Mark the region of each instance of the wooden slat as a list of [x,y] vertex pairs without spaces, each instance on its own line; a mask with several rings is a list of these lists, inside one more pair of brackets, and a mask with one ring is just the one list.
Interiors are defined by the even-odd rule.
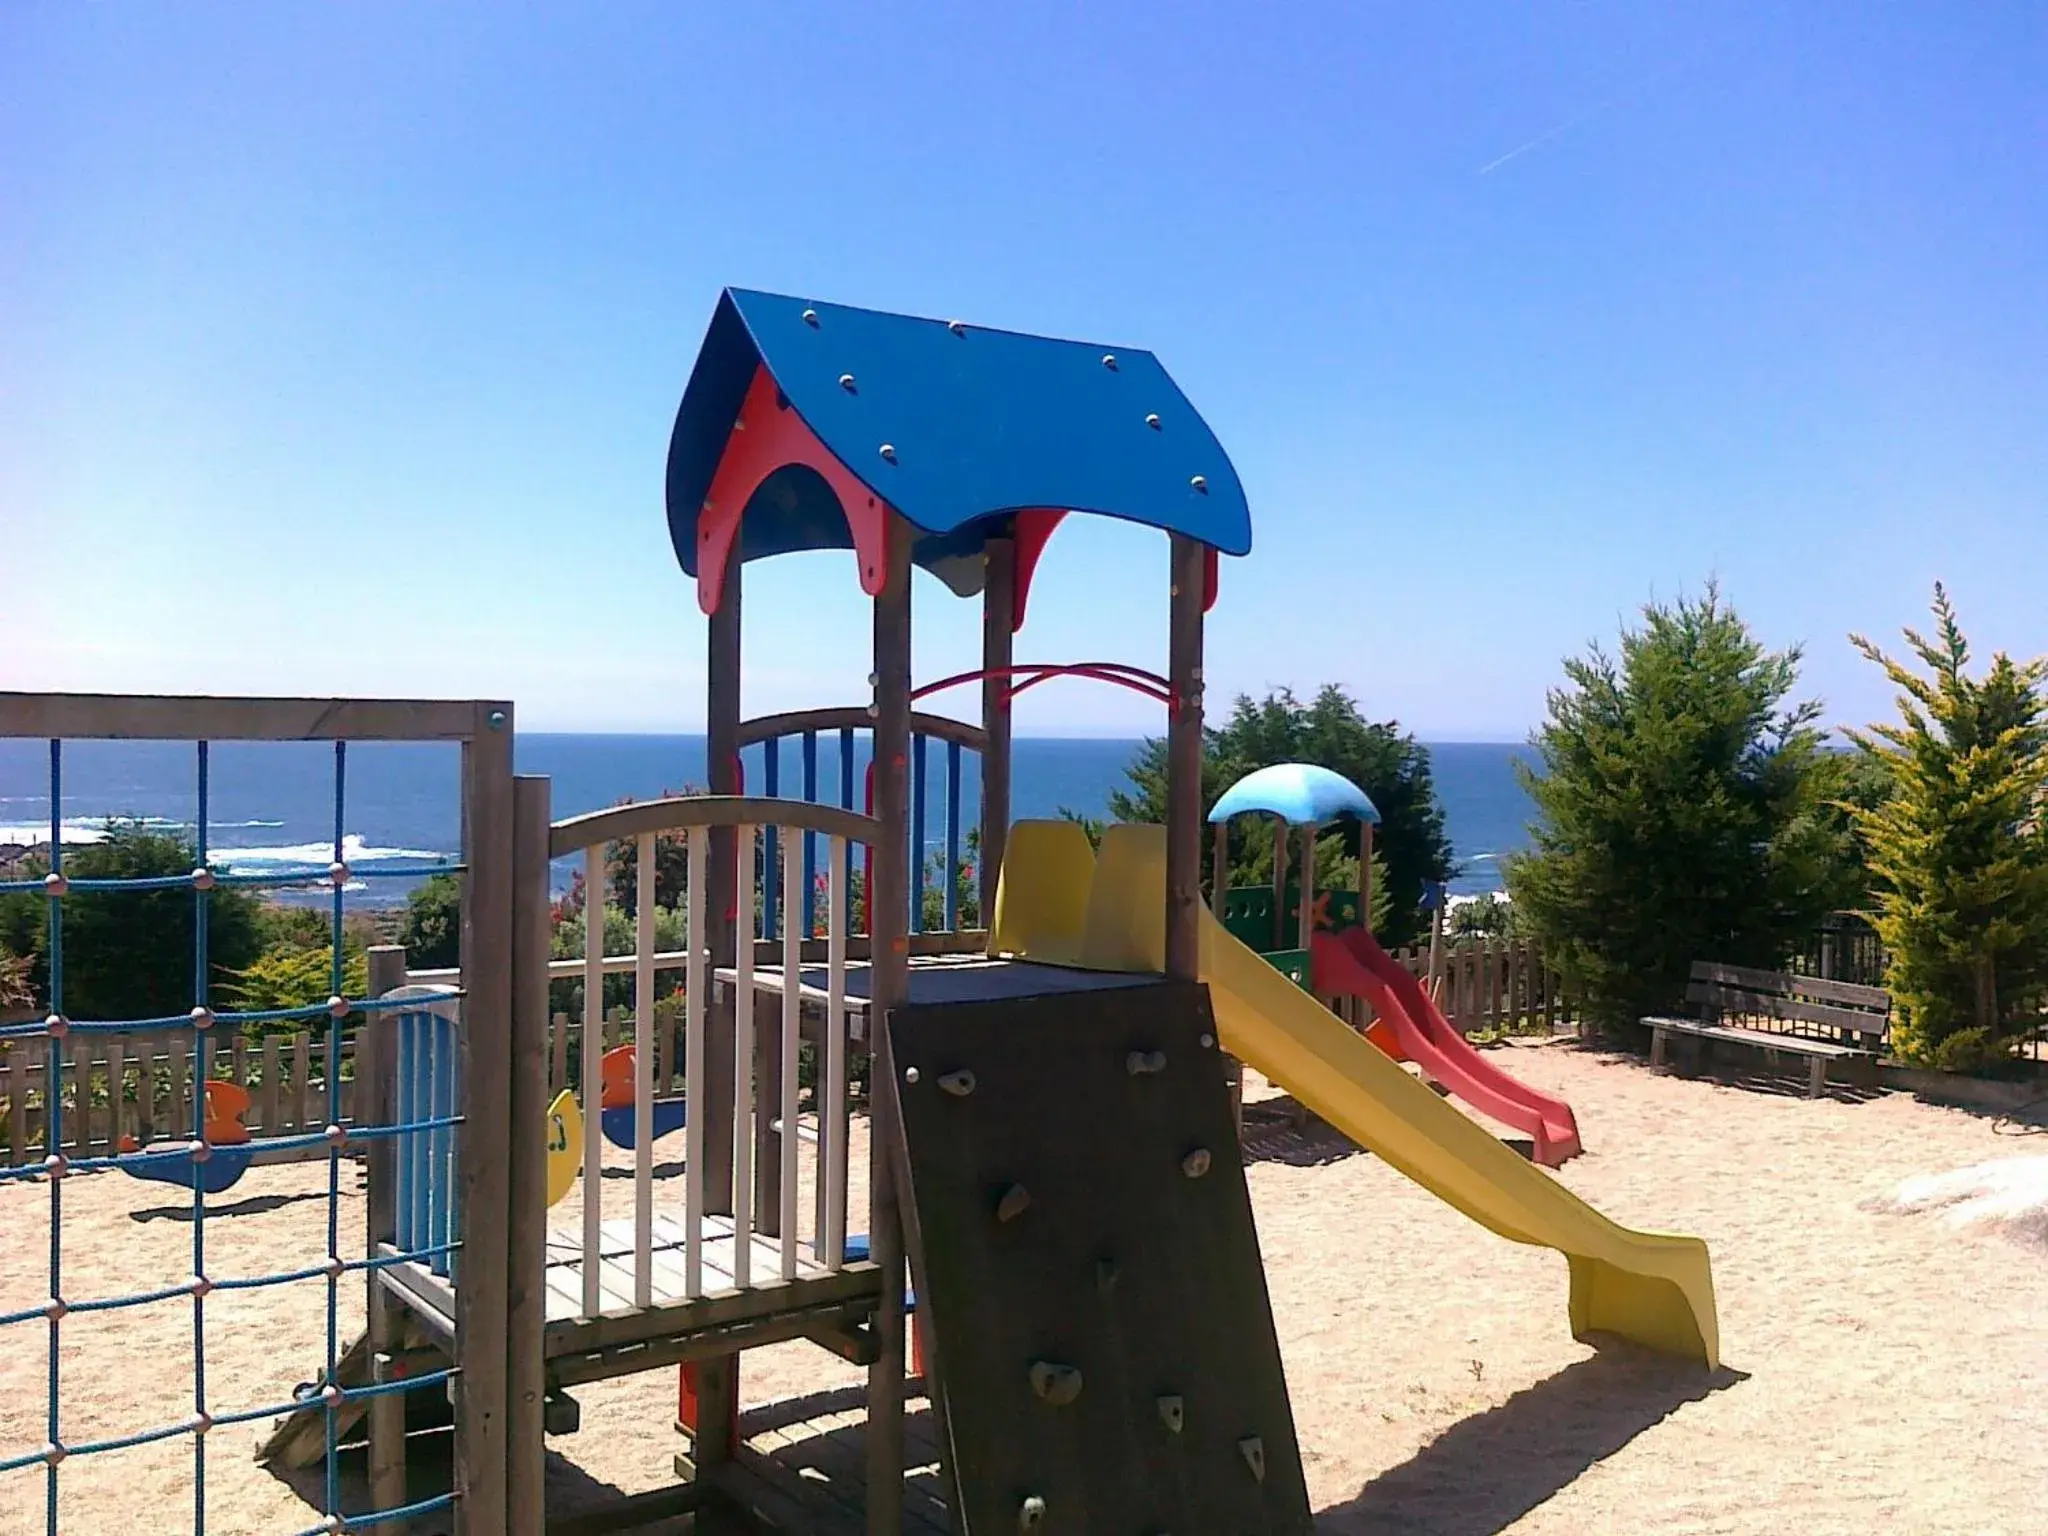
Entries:
[[655,949],[656,841],[654,832],[641,833],[636,846],[636,933],[634,1097],[635,1106],[633,1304],[642,1308],[652,1305],[653,1277],[650,1245],[653,1216],[653,1112],[655,1032],[654,1005],[655,974],[651,960]]
[[1652,1017],[1641,1021],[1655,1030],[1703,1038],[1726,1040],[1790,1054],[1827,1058],[1866,1057],[1872,1052],[1839,1043],[1784,1033],[1672,1018]]
[[1689,984],[1685,1000],[1726,1013],[1749,1014],[1832,1027],[1882,1039],[1887,1032],[1888,1020],[1881,1015],[1807,1001],[1777,993],[1746,990],[1715,981]]
[[549,1051],[549,1089],[551,1098],[569,1085],[568,1066],[570,1022],[566,1013],[556,1012],[551,1015]]
[[20,1166],[26,1163],[27,1136],[26,1127],[28,1112],[26,1075],[19,1062],[19,1053],[11,1051],[4,1058],[0,1058],[0,1098],[5,1098],[9,1124],[8,1158],[9,1166]]
[[169,1044],[169,1065],[166,1109],[162,1124],[162,1134],[173,1136],[190,1136],[188,1103],[192,1091],[189,1079],[190,1071],[187,1041],[182,1037],[174,1037]]
[[218,740],[332,740],[461,741],[474,732],[475,705],[462,701],[139,696],[0,692],[0,736],[78,739]]
[[94,1042],[90,1036],[73,1041],[72,1058],[73,1103],[64,1125],[64,1145],[82,1152],[92,1144],[92,1129],[91,1082]]
[[1801,975],[1698,961],[1691,966],[1691,979],[1696,982],[1724,983],[1747,991],[1763,993],[1786,993],[1861,1009],[1889,1011],[1890,995],[1884,989]]
[[755,1000],[753,946],[747,941],[754,931],[756,915],[754,869],[757,830],[751,825],[735,826],[736,933],[738,937],[735,970],[733,1113],[733,1218],[736,1235],[734,1283],[743,1288],[750,1283],[751,1243],[754,1197],[753,1165],[756,1105],[753,1081],[755,1045]]
[[827,843],[828,866],[827,895],[828,969],[827,1010],[818,1099],[820,1114],[819,1176],[826,1190],[825,1215],[818,1234],[826,1267],[836,1270],[844,1263],[848,1188],[850,1118],[847,1101],[847,1015],[845,1007],[847,888],[850,846],[838,838]]
[[274,1135],[280,1130],[279,1115],[280,1098],[278,1080],[280,1068],[279,1041],[276,1035],[266,1034],[261,1041],[261,1081],[256,1102],[256,1118],[263,1134]]
[[707,954],[706,907],[709,833],[699,828],[687,835],[686,939],[688,955],[684,1010],[684,1082],[693,1106],[685,1125],[684,1225],[686,1230],[684,1297],[693,1299],[703,1293],[701,1231],[707,1196],[705,1115],[695,1111],[705,1082],[707,1006],[706,963]]
[[581,1309],[591,1317],[602,1311],[602,1301],[597,1260],[602,1217],[601,1058],[604,1047],[603,980],[605,861],[602,841],[585,847],[585,918],[583,1026],[581,1080],[583,1105],[584,1152],[581,1179],[583,1208],[582,1277]]
[[301,1031],[292,1036],[292,1124],[295,1129],[303,1130],[311,1124],[310,1084],[312,1075],[311,1060],[311,1036],[306,1032]]

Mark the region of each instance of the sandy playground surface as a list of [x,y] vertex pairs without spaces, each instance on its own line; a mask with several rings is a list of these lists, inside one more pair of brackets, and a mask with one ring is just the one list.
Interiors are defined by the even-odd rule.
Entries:
[[[1623,1347],[1596,1354],[1567,1335],[1563,1259],[1500,1241],[1318,1128],[1255,1132],[1248,1170],[1310,1488],[1324,1531],[1440,1533],[1962,1533],[2048,1532],[2048,1248],[2023,1234],[1957,1227],[1936,1211],[1889,1212],[1867,1206],[1914,1176],[2048,1149],[2048,1136],[1896,1095],[1807,1102],[1791,1091],[1652,1075],[1640,1062],[1560,1044],[1506,1047],[1510,1072],[1572,1101],[1591,1150],[1561,1177],[1617,1221],[1702,1235],[1712,1244],[1727,1368],[1713,1375]],[[64,1323],[64,1439],[125,1433],[190,1411],[190,1303],[177,1301]],[[141,1289],[189,1274],[191,1233],[176,1191],[104,1174],[65,1186],[66,1293],[75,1298]],[[552,1509],[672,1481],[674,1373],[664,1371],[581,1389],[582,1433],[550,1443]],[[208,1396],[219,1409],[285,1399],[324,1356],[324,1280],[209,1301]],[[189,1532],[193,1453],[183,1439],[70,1462],[62,1471],[65,1532]],[[309,1262],[325,1248],[324,1169],[252,1170],[208,1222],[209,1269],[244,1275]],[[209,1530],[224,1536],[301,1530],[318,1517],[294,1486],[253,1463],[259,1425],[215,1433],[207,1463]],[[0,1331],[0,1457],[42,1443],[45,1330],[33,1322]],[[46,1295],[47,1188],[0,1188],[0,1312]],[[792,1344],[747,1356],[748,1404],[853,1380],[853,1372],[814,1347]],[[0,1474],[0,1533],[43,1531],[43,1474]],[[342,1232],[361,1232],[359,1181],[343,1172]],[[361,1281],[344,1284],[344,1334],[359,1326]]]

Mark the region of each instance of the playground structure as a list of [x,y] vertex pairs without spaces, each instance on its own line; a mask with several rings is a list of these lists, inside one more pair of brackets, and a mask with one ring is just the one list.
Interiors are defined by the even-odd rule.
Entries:
[[[1242,896],[1266,893],[1221,890],[1229,862],[1228,825],[1234,817],[1259,812],[1276,817],[1274,887],[1270,902],[1275,952],[1266,959],[1320,998],[1363,997],[1375,1016],[1365,1036],[1396,1061],[1413,1061],[1427,1077],[1492,1118],[1530,1135],[1533,1160],[1553,1168],[1582,1150],[1575,1118],[1565,1102],[1524,1085],[1490,1063],[1446,1020],[1433,997],[1374,939],[1368,922],[1332,920],[1314,888],[1316,835],[1322,826],[1343,815],[1360,822],[1361,890],[1350,899],[1353,910],[1370,912],[1371,829],[1379,815],[1364,792],[1341,775],[1312,765],[1282,764],[1247,775],[1222,793],[1210,813],[1215,840],[1219,918],[1243,941],[1245,924],[1230,909]],[[1285,850],[1294,828],[1301,831],[1300,871],[1293,890],[1287,886]],[[1298,947],[1284,951],[1284,918],[1291,913],[1297,921]]]
[[[667,470],[671,538],[707,617],[710,792],[552,820],[546,779],[513,775],[510,704],[0,698],[0,734],[334,740],[391,740],[451,740],[464,746],[463,946],[455,978],[409,975],[389,951],[375,955],[369,995],[300,1011],[374,1042],[354,1121],[305,1137],[329,1162],[367,1150],[369,1227],[364,1253],[308,1256],[328,1284],[328,1347],[314,1395],[290,1408],[271,1454],[327,1464],[326,1529],[386,1529],[445,1508],[465,1533],[540,1528],[545,1434],[573,1428],[575,1387],[632,1371],[679,1369],[688,1481],[617,1505],[620,1527],[694,1509],[820,1530],[735,1429],[744,1351],[801,1337],[867,1367],[863,1520],[870,1533],[932,1528],[930,1511],[905,1507],[906,1281],[924,1327],[923,1391],[956,1529],[1309,1529],[1307,1499],[1229,1105],[1225,1053],[1250,1064],[1392,1166],[1500,1235],[1567,1254],[1573,1334],[1611,1333],[1714,1364],[1719,1342],[1705,1246],[1617,1227],[1452,1107],[1229,933],[1201,901],[1202,618],[1218,594],[1218,556],[1249,551],[1250,513],[1221,445],[1151,355],[736,291],[721,297],[678,413]],[[1167,824],[1107,828],[1099,852],[1071,822],[1010,822],[1010,706],[1018,690],[1064,671],[1139,688],[1167,707]],[[1168,534],[1168,669],[1019,667],[1011,653],[1040,554],[1064,516],[1115,515]],[[875,616],[868,704],[742,721],[740,619],[746,561],[817,548],[850,548]],[[910,669],[911,567],[983,603],[983,666],[930,686],[983,685],[978,725],[914,711]],[[595,920],[580,963],[549,960],[550,864],[578,857],[594,900],[616,846],[636,849],[633,952],[608,956]],[[428,1388],[453,1398],[455,1487],[420,1499],[407,1484],[404,1396]],[[582,1099],[547,1091],[548,986],[566,968],[583,978]],[[66,1301],[0,1321],[48,1321],[51,1443],[0,1468],[45,1467],[52,1532],[63,1465],[102,1446],[65,1446],[56,1358]],[[979,933],[958,926],[961,752],[980,754]],[[654,937],[656,839],[685,841],[686,950],[661,954]],[[931,744],[945,747],[942,927],[924,931]],[[869,1065],[865,1233],[852,1230],[852,1066]],[[341,1509],[337,1458],[358,1419],[367,1427],[371,1508]],[[601,1027],[605,976],[632,973],[636,1040],[606,1055]],[[652,1035],[658,975],[682,971],[681,1067]],[[367,1283],[368,1336],[346,1350],[335,1337],[335,1288],[353,1274]],[[218,1411],[197,1384],[188,1433],[202,1463],[211,1427],[280,1410]],[[51,1020],[10,1029],[59,1049],[70,1022],[53,979]],[[194,1040],[239,1016],[210,1012],[203,954],[195,968]],[[656,1180],[654,1141],[680,1131],[683,1172]],[[820,796],[819,740],[836,737],[837,804]],[[785,741],[797,746],[803,797],[782,795]],[[1312,861],[1296,914],[1314,959]],[[603,1179],[606,1144],[631,1152],[630,1178]],[[762,794],[743,792],[742,752],[760,748]],[[63,1161],[4,1170],[63,1187]],[[853,808],[861,736],[872,772]],[[208,1278],[188,1290],[201,1329]]]

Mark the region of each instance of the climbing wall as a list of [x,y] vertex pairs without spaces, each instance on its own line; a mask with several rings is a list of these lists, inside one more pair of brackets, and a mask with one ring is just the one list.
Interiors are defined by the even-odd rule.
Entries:
[[896,1010],[890,1022],[923,1257],[920,1299],[949,1406],[961,1532],[1117,1533],[1308,1532],[1312,1522],[1207,992],[1198,985],[1145,981],[1123,989]]

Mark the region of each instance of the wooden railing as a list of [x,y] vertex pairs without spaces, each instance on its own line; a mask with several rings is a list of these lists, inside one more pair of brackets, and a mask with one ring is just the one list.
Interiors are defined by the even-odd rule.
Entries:
[[[940,715],[912,711],[908,814],[913,857],[910,872],[909,931],[914,934],[927,930],[923,906],[930,879],[929,794],[931,743],[942,744],[945,810],[939,850],[945,879],[940,891],[940,930],[959,929],[958,875],[963,849],[961,794],[963,749],[986,757],[987,733],[979,726]],[[742,722],[738,734],[739,747],[762,746],[762,792],[770,798],[782,794],[781,744],[793,738],[799,743],[799,785],[802,801],[821,804],[818,751],[820,735],[836,736],[837,803],[842,810],[867,806],[865,782],[856,785],[855,742],[857,733],[870,731],[874,722],[865,707],[835,707],[770,715]],[[763,938],[775,938],[777,930],[765,923],[776,907],[780,873],[776,829],[768,831],[763,874]],[[815,837],[806,835],[802,874],[807,886],[816,879]]]
[[[56,1149],[75,1156],[111,1154],[125,1134],[145,1144],[157,1138],[194,1136],[191,1031],[79,1036],[70,1041],[59,1071],[63,1135],[59,1149],[45,1147],[49,1088],[45,1046],[0,1045],[0,1143],[11,1166]],[[329,1037],[323,1032],[265,1036],[255,1043],[237,1034],[213,1051],[209,1077],[241,1086],[250,1092],[251,1106],[242,1121],[256,1139],[319,1129],[328,1123]],[[354,1124],[357,1032],[351,1027],[342,1039],[340,1099],[343,1125]],[[323,1149],[309,1149],[309,1156],[325,1156]]]
[[[579,1075],[584,1114],[581,1319],[596,1318],[612,1307],[599,1280],[603,1250],[601,1098],[607,1027],[603,978],[629,960],[634,979],[632,1089],[634,1125],[632,1306],[653,1305],[655,1230],[653,1150],[656,1099],[679,1090],[687,1096],[682,1202],[681,1299],[706,1294],[708,1099],[728,1089],[706,1079],[707,1016],[713,981],[707,917],[714,829],[730,829],[735,933],[779,933],[779,945],[738,942],[730,982],[733,1028],[731,1238],[730,1284],[752,1285],[755,1232],[774,1237],[779,1278],[793,1280],[805,1262],[835,1271],[845,1262],[850,1114],[847,1099],[847,912],[852,848],[877,836],[877,822],[843,807],[764,797],[694,796],[629,804],[556,823],[550,829],[549,859],[582,854],[590,909],[586,920]],[[799,1090],[807,927],[791,908],[814,895],[804,872],[808,833],[823,838],[827,888],[824,917],[823,1022],[818,1026],[817,1157],[812,1177],[815,1224],[808,1245],[800,1234]],[[656,837],[680,834],[687,844],[679,1052],[674,1022],[659,1027],[657,971],[677,968],[677,955],[655,950]],[[602,907],[608,846],[631,839],[636,851],[635,934],[631,957],[606,955]],[[761,1055],[769,1070],[756,1074],[756,970],[764,949],[780,962],[784,974],[775,1038]],[[567,1029],[556,1029],[547,1054],[550,1079],[567,1080]],[[766,856],[779,881],[755,881],[771,830],[781,857]],[[754,1159],[773,1150],[779,1165],[757,1188]]]

